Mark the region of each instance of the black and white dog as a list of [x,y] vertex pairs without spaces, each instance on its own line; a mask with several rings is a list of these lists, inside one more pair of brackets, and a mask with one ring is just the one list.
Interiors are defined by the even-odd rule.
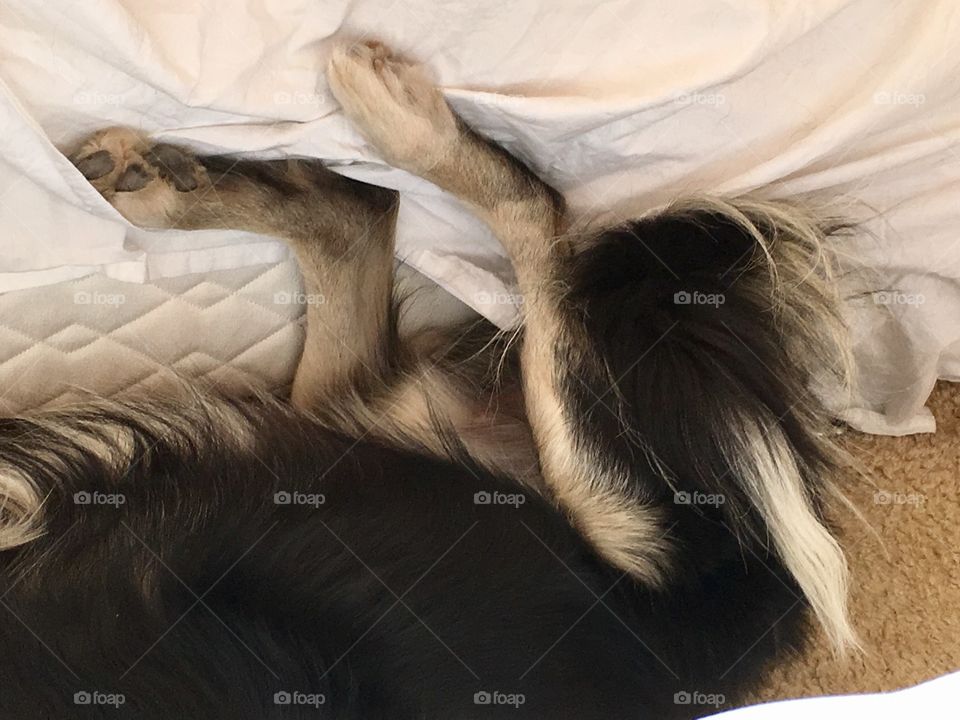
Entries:
[[744,200],[693,199],[603,231],[581,229],[568,219],[561,196],[514,158],[464,127],[420,69],[397,59],[375,42],[335,50],[328,78],[345,111],[389,162],[448,189],[490,225],[510,254],[524,299],[522,332],[505,339],[483,324],[399,336],[392,280],[396,194],[338,176],[314,160],[255,161],[199,156],[118,128],[97,133],[71,156],[79,169],[132,223],[159,228],[239,228],[283,237],[297,253],[307,288],[326,300],[308,304],[305,348],[289,404],[266,398],[224,398],[189,392],[165,399],[131,399],[0,421],[0,718],[338,718],[364,720],[504,718],[690,718],[739,701],[773,661],[800,646],[815,618],[839,650],[856,644],[846,613],[847,567],[820,511],[839,454],[829,441],[829,418],[810,391],[826,372],[842,383],[848,363],[825,238],[834,230],[788,205]]

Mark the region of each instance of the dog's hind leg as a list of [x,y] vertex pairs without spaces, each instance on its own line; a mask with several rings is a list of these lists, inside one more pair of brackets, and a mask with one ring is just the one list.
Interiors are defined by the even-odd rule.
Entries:
[[[819,508],[838,456],[827,435],[828,417],[810,390],[836,366],[843,377],[846,353],[831,264],[823,247],[831,225],[782,203],[703,198],[674,204],[663,211],[594,236],[567,237],[561,199],[519,161],[477,136],[459,121],[421,70],[391,56],[376,43],[341,48],[332,55],[329,82],[347,113],[390,162],[426,178],[459,197],[490,225],[511,257],[524,298],[521,310],[525,327],[522,365],[525,399],[545,481],[574,524],[606,560],[650,585],[662,585],[668,567],[732,577],[724,552],[734,558],[742,543],[752,543],[762,555],[775,553],[796,582],[837,648],[856,644],[846,612],[847,569],[843,553],[823,521]],[[684,493],[718,495],[726,501],[715,513],[683,505]],[[703,540],[709,527],[732,528],[714,542]],[[684,304],[692,289],[716,305]]]
[[190,229],[225,228],[257,232],[284,239],[295,251],[305,283],[306,335],[302,358],[293,383],[292,401],[303,407],[320,408],[334,398],[341,403],[346,392],[374,391],[388,379],[397,344],[392,294],[394,229],[397,206],[396,192],[339,176],[315,160],[242,160],[225,156],[199,156],[172,145],[157,144],[126,128],[111,128],[93,135],[71,156],[76,165],[99,191],[129,220],[143,227]]
[[[389,162],[418,174],[456,195],[490,225],[511,257],[524,300],[521,310],[525,329],[522,364],[525,399],[545,481],[574,524],[607,561],[651,585],[662,585],[665,567],[690,568],[688,548],[712,562],[722,556],[717,546],[702,539],[708,525],[733,527],[719,542],[733,554],[740,548],[734,540],[753,542],[761,553],[776,552],[839,649],[856,643],[846,613],[847,567],[841,550],[818,511],[837,455],[827,435],[826,415],[810,391],[822,373],[844,364],[843,334],[824,241],[831,228],[785,204],[702,199],[680,204],[591,238],[567,236],[561,198],[521,163],[463,126],[419,68],[392,57],[376,43],[340,48],[331,58],[329,83],[346,111]],[[710,519],[678,502],[685,492],[719,494],[727,503]],[[692,289],[716,301],[715,307],[683,304]]]
[[573,366],[569,358],[588,345],[564,310],[565,274],[575,250],[565,235],[564,199],[513,156],[475,134],[453,114],[438,89],[423,74],[422,69],[391,56],[381,44],[369,43],[342,47],[334,52],[329,68],[330,85],[348,115],[390,163],[421,176],[457,196],[490,226],[510,255],[523,298],[524,341],[521,362],[526,409],[539,454],[541,472],[546,485],[580,531],[611,563],[652,584],[660,582],[668,555],[659,510],[629,493],[629,483],[619,468],[612,467],[578,432],[565,389]]

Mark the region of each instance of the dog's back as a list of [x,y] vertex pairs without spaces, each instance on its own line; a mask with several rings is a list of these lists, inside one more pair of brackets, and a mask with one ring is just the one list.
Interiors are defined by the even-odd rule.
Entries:
[[491,717],[568,718],[687,717],[707,710],[686,703],[697,695],[733,700],[732,688],[797,627],[790,620],[752,649],[757,634],[795,601],[776,576],[734,556],[717,574],[655,594],[601,563],[557,511],[538,497],[462,458],[448,462],[338,434],[289,409],[270,403],[245,404],[196,399],[194,406],[122,405],[40,421],[6,421],[1,428],[6,483],[29,481],[45,502],[36,522],[44,535],[2,555],[0,715],[7,718],[119,717],[156,718],[271,717],[390,718]]

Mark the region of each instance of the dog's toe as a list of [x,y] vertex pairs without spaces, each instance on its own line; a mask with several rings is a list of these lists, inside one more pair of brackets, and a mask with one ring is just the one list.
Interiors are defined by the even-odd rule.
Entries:
[[380,42],[345,44],[333,50],[328,69],[328,82],[345,113],[390,164],[415,172],[421,172],[441,157],[447,144],[458,135],[456,121],[442,95],[420,66],[406,61],[394,55]]
[[147,170],[142,164],[134,163],[127,166],[125,170],[119,176],[114,186],[115,192],[133,192],[145,188],[148,183],[154,179],[154,175]]
[[189,192],[197,189],[199,185],[198,173],[200,168],[195,158],[183,150],[174,146],[162,144],[154,146],[143,158],[155,168],[161,178],[173,184],[176,190],[180,192]]
[[127,128],[108,128],[91,136],[71,156],[71,160],[84,177],[126,218],[134,224],[154,228],[175,227],[185,207],[186,195],[197,190],[208,180],[202,167],[189,151],[171,145],[156,144],[144,135]]
[[109,152],[105,150],[100,150],[76,160],[75,165],[87,180],[93,180],[98,179],[109,173],[114,169],[115,165],[113,158]]

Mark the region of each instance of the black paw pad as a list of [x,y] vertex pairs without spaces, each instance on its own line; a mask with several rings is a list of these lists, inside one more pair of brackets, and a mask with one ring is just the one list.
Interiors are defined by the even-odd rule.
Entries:
[[192,158],[177,148],[169,145],[157,145],[144,156],[145,160],[156,169],[161,178],[172,183],[179,192],[187,192],[195,190],[198,186],[198,182],[196,174],[196,164]]
[[114,161],[110,153],[105,150],[100,150],[77,160],[73,163],[86,179],[91,180],[97,179],[106,175],[114,169],[115,165]]
[[122,173],[115,186],[116,192],[130,192],[139,190],[145,187],[154,177],[140,164],[132,164]]

